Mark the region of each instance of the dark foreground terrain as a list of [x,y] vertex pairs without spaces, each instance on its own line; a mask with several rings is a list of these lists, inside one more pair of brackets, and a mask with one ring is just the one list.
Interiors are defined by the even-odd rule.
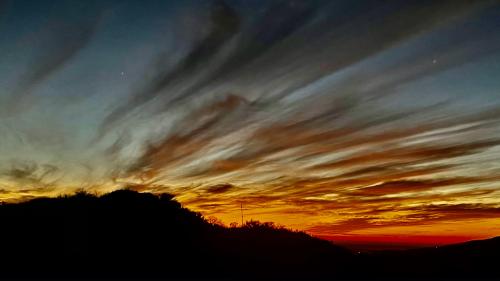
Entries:
[[390,251],[365,254],[355,254],[344,248],[299,232],[290,231],[268,223],[250,222],[240,228],[227,228],[207,222],[201,215],[184,208],[168,194],[156,195],[125,190],[120,190],[99,197],[83,193],[53,199],[43,198],[17,204],[0,204],[0,278],[40,278],[141,278],[150,277],[166,279],[292,279],[365,279],[393,280],[410,279],[500,279],[500,237],[451,246],[401,251]]

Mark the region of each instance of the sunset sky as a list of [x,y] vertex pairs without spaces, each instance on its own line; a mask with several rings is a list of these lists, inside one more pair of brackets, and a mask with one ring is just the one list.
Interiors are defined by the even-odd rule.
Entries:
[[441,244],[500,235],[500,6],[497,1],[266,1],[262,0],[96,1],[6,1],[0,1],[0,201],[18,201],[41,196],[55,196],[81,190],[100,193],[122,188],[158,193],[171,192],[184,206],[221,219],[224,223],[241,222],[241,205],[245,220],[271,221],[336,241],[366,241]]

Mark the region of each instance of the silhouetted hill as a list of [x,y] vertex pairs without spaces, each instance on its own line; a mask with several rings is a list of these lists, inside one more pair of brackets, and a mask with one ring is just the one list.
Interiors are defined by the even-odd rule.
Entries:
[[500,269],[497,262],[500,261],[500,237],[496,237],[491,239],[474,241],[458,244],[444,246],[405,250],[395,251],[382,251],[362,254],[357,256],[357,264],[362,266],[367,272],[376,272],[377,276],[382,276],[388,279],[416,279],[420,280],[425,279],[463,279],[474,280],[479,279],[500,280]]
[[2,269],[0,275],[19,276],[117,276],[208,277],[239,277],[264,276],[273,277],[323,273],[339,271],[351,255],[349,251],[303,233],[275,227],[270,223],[249,222],[242,228],[227,228],[209,223],[199,214],[184,208],[168,194],[156,195],[125,190],[120,190],[99,197],[84,193],[58,198],[41,198],[22,203],[0,205],[0,211],[2,251],[0,262]]
[[354,254],[343,248],[305,234],[274,226],[272,223],[248,222],[243,227],[229,228],[210,223],[199,214],[184,208],[168,194],[156,195],[125,190],[120,190],[99,197],[84,193],[56,198],[41,198],[21,203],[0,205],[1,232],[0,277],[135,277],[239,279],[247,278],[252,279],[377,279],[498,278],[500,272],[495,266],[500,259],[500,238],[442,247],[399,251],[388,251],[365,254]]

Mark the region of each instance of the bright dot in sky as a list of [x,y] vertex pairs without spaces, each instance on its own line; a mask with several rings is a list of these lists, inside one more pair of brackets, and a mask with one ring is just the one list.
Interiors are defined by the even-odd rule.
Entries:
[[433,64],[437,63],[437,61],[438,60],[434,59],[432,61]]

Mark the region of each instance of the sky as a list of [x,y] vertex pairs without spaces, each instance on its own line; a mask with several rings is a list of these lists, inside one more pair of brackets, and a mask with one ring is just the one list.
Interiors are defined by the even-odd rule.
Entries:
[[11,202],[83,191],[102,193],[121,188],[153,193],[170,192],[186,207],[228,223],[249,219],[274,222],[335,241],[366,241],[441,244],[500,235],[500,7],[497,1],[283,1],[279,0],[85,1],[2,1],[0,1],[0,201]]

